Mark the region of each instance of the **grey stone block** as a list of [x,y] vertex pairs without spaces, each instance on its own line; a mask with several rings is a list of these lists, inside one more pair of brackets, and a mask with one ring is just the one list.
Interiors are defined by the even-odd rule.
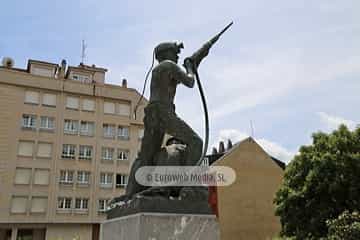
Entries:
[[220,240],[220,235],[218,221],[214,215],[175,214],[157,213],[139,213],[137,214],[131,215],[104,221],[101,226],[101,240]]

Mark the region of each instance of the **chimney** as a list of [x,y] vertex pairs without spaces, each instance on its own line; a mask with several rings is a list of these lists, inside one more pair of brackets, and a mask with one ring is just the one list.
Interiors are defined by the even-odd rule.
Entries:
[[61,62],[61,66],[60,66],[58,74],[58,78],[64,78],[65,76],[66,66],[67,64],[65,59],[64,58]]
[[124,77],[124,79],[122,79],[122,87],[127,88],[127,81]]
[[12,58],[8,57],[4,57],[2,61],[2,65],[7,68],[12,68],[14,65],[14,60]]
[[218,153],[217,149],[214,147],[212,149],[212,153],[213,155]]
[[220,153],[224,153],[225,151],[224,142],[222,141],[219,142],[219,147],[218,152]]
[[231,140],[229,139],[228,138],[227,145],[227,150],[230,150],[231,149],[233,145]]

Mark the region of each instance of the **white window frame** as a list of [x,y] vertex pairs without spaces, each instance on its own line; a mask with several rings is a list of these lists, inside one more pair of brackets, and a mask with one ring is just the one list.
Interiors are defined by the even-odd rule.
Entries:
[[78,159],[81,160],[92,160],[93,151],[93,147],[89,145],[80,145],[79,148],[79,155]]
[[22,128],[26,129],[30,129],[35,130],[36,128],[37,117],[36,115],[28,114],[23,114],[22,117]]
[[65,119],[64,122],[64,133],[66,134],[77,135],[79,131],[79,121],[77,120]]
[[112,188],[113,186],[113,182],[114,174],[112,173],[101,172],[100,175],[100,187],[105,188]]
[[[116,114],[116,103],[108,101],[104,101],[104,103],[103,110],[104,114]],[[111,105],[112,107],[112,111],[107,111],[108,107],[106,107]]]
[[130,138],[130,128],[127,126],[123,126],[119,125],[117,131],[117,135],[118,139],[123,140],[129,140]]
[[71,210],[72,206],[72,198],[70,197],[58,197],[58,201],[57,208],[59,210]]
[[88,171],[87,171],[79,170],[81,171],[77,171],[77,183],[79,184],[86,185],[90,184],[90,174],[92,174]]
[[80,121],[80,135],[85,136],[94,136],[95,124],[94,122],[90,121]]
[[40,130],[53,131],[54,131],[55,127],[55,118],[53,117],[45,116],[41,116],[40,119]]
[[[29,185],[31,183],[32,173],[32,169],[30,168],[25,168],[19,167],[18,169],[18,167],[15,169],[14,184],[19,185]],[[26,171],[26,172],[28,175],[26,179],[26,183],[25,181],[23,182],[19,182],[18,179],[18,174],[21,174],[22,178],[24,176],[23,172],[20,171]]]
[[[56,107],[56,102],[57,98],[56,94],[48,93],[43,93],[42,100],[42,106],[52,107]],[[54,97],[55,99],[54,98],[55,102],[53,103],[45,103],[44,101],[46,96],[50,97]]]
[[115,138],[116,134],[116,128],[115,124],[103,124],[103,137],[106,138]]
[[76,73],[73,73],[72,76],[72,80],[77,81],[83,83],[92,83],[92,80],[90,76],[80,74]]
[[88,211],[89,207],[89,199],[87,198],[75,198],[75,205],[74,209],[78,211]]
[[[25,92],[25,96],[24,103],[29,104],[38,105],[40,101],[40,93],[35,91],[27,90]],[[32,94],[37,95],[36,98],[37,98],[36,101],[32,101],[27,98],[27,94]]]
[[[18,156],[29,157],[33,157],[34,155],[34,147],[35,143],[34,141],[20,140],[18,144],[17,154]],[[24,144],[26,143],[31,144],[31,155],[23,155],[19,153],[20,149],[20,147],[22,143]]]
[[209,166],[209,158],[208,157],[204,157],[203,161],[201,162],[201,166]]
[[49,68],[43,67],[33,66],[31,69],[31,74],[44,77],[53,77],[54,75],[54,70]]
[[129,160],[129,152],[130,154],[129,150],[125,149],[117,149],[117,160],[120,161],[125,161]]
[[[31,201],[31,205],[30,212],[33,213],[45,213],[47,212],[48,204],[48,197],[44,196],[32,196]],[[39,199],[44,200],[45,200],[45,205],[43,211],[35,211],[33,210],[33,206],[34,200],[41,200]]]
[[[96,108],[96,103],[94,99],[88,99],[84,98],[86,99],[82,99],[82,111],[94,112]],[[93,104],[93,108],[89,109],[91,108],[87,108],[85,107],[86,105],[85,103],[87,102],[92,102]]]
[[128,181],[128,175],[121,174],[117,174],[116,176],[116,180],[117,180],[117,176],[120,175],[120,183],[117,183],[116,181],[116,186],[117,188],[121,187],[125,187],[127,185]]
[[75,159],[76,153],[76,145],[72,144],[63,144],[62,151],[62,153],[61,158],[66,159]]
[[[35,168],[34,171],[33,180],[33,184],[36,185],[49,185],[50,173],[50,169],[39,168]],[[47,180],[46,178],[47,182],[45,183],[36,183],[36,174],[40,172],[47,172]]]
[[[80,101],[79,97],[71,96],[67,96],[66,99],[66,107],[67,109],[78,110],[79,108],[79,101]],[[74,99],[72,100],[77,101],[77,106],[70,106],[68,101],[71,99]]]
[[142,139],[144,136],[144,129],[143,128],[139,128],[138,131],[138,139],[141,140],[142,140]]
[[[53,144],[49,142],[38,142],[37,147],[37,151],[36,156],[39,158],[50,158],[52,157],[53,149]],[[46,145],[50,146],[50,152],[49,156],[43,156],[39,155],[40,144],[41,145]]]
[[114,159],[114,155],[115,149],[110,147],[102,147],[102,151],[101,156],[102,160],[107,161],[112,161]]
[[59,181],[60,184],[71,184],[69,185],[73,184],[74,180],[74,171],[72,170],[60,170],[60,174]]
[[[10,212],[16,214],[25,214],[28,210],[28,196],[20,196],[14,195],[16,196],[12,196],[11,205]],[[24,200],[25,200],[25,207],[24,211],[13,211],[13,206],[15,198],[16,199],[20,199],[20,198]]]
[[108,205],[110,201],[110,199],[98,199],[98,212],[102,213],[106,212],[106,211],[108,207]]
[[[131,113],[131,107],[130,103],[118,103],[117,106],[117,114],[121,116],[123,116],[130,117]],[[123,112],[123,111],[126,107],[126,113]]]

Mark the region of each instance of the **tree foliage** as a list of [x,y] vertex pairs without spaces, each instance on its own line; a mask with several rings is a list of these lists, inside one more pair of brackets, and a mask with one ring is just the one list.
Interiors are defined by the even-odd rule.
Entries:
[[295,237],[295,239],[318,239],[322,237],[326,237],[328,232],[327,220],[337,218],[344,210],[355,211],[360,209],[360,127],[352,132],[342,124],[338,129],[329,134],[320,132],[312,135],[313,143],[308,146],[302,146],[299,152],[286,168],[283,184],[277,193],[274,202],[276,205],[276,215],[280,216],[282,228],[280,235],[288,237]]
[[338,218],[332,220],[328,220],[327,222],[328,230],[328,235],[327,240],[359,240],[360,238],[360,216],[359,212],[355,212],[351,213],[347,210],[341,214]]

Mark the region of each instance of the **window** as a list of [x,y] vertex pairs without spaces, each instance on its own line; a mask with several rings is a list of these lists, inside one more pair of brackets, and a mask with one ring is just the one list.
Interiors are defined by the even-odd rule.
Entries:
[[208,157],[204,157],[203,161],[201,162],[201,166],[209,166],[209,158]]
[[25,94],[25,101],[24,101],[25,103],[36,104],[36,105],[39,104],[39,94],[38,92],[30,91],[26,91]]
[[140,141],[144,136],[144,129],[139,129],[138,136]]
[[114,138],[115,136],[115,125],[109,124],[103,124],[103,137],[106,138]]
[[36,116],[34,115],[23,114],[22,119],[22,127],[25,128],[36,129]]
[[90,174],[90,172],[86,171],[78,171],[77,174],[77,183],[80,184],[89,184]]
[[100,176],[100,186],[106,188],[112,188],[113,182],[113,174],[111,173],[101,173]]
[[66,100],[66,108],[72,109],[76,109],[76,111],[79,107],[79,98],[77,97],[67,97]]
[[58,200],[58,209],[71,209],[71,207],[72,199],[68,197],[59,197]]
[[55,119],[52,117],[45,116],[41,116],[40,121],[40,129],[43,130],[54,130],[55,126]]
[[121,115],[126,116],[130,116],[130,105],[128,104],[120,103],[118,106],[118,114]]
[[114,148],[103,147],[102,150],[102,160],[113,160]]
[[33,156],[33,148],[34,142],[26,141],[20,141],[18,147],[18,155],[22,156],[31,157]]
[[78,81],[84,83],[92,83],[92,82],[89,76],[82,75],[78,74],[73,74],[72,77],[73,80]]
[[117,160],[128,160],[129,155],[129,151],[127,150],[122,149],[118,149],[117,152]]
[[27,201],[28,197],[13,197],[12,199],[11,212],[14,213],[26,213],[27,203]]
[[44,93],[43,96],[42,101],[42,105],[47,106],[56,106],[56,95],[54,94]]
[[64,122],[64,133],[69,134],[78,134],[78,127],[79,123],[78,120],[73,120],[65,119]]
[[48,185],[49,183],[49,170],[47,169],[35,169],[34,178],[34,184],[41,185]]
[[91,160],[92,158],[92,148],[93,150],[92,146],[90,146],[80,145],[79,150],[79,159],[84,160]]
[[86,198],[76,198],[75,201],[75,209],[80,210],[88,210],[88,199]]
[[38,150],[37,155],[38,157],[47,158],[51,158],[52,150],[52,144],[50,143],[38,143]]
[[[19,240],[32,240],[34,237],[34,230],[36,229],[18,229],[17,234],[15,235],[17,235],[16,239]],[[9,240],[11,237],[11,233],[10,231],[10,235]]]
[[31,168],[16,168],[15,177],[14,183],[17,184],[30,184],[31,174],[32,171]]
[[34,213],[45,213],[47,208],[48,200],[48,198],[46,197],[32,197],[31,204],[31,212]]
[[81,121],[80,124],[80,135],[89,136],[94,136],[95,123],[93,122],[85,121]]
[[104,113],[107,114],[115,114],[115,103],[109,102],[104,102]]
[[75,157],[76,145],[68,144],[63,144],[62,156],[60,157],[67,159],[75,159]]
[[116,186],[117,188],[124,187],[126,186],[128,181],[128,177],[127,175],[117,174],[116,175]]
[[47,77],[52,77],[53,75],[53,70],[51,69],[43,68],[33,67],[31,73],[35,75]]
[[73,171],[67,170],[61,170],[60,173],[60,183],[65,184],[72,184],[73,182]]
[[124,140],[129,140],[129,129],[128,127],[120,126],[118,128],[118,138]]
[[82,104],[82,110],[85,111],[94,111],[95,109],[95,101],[90,99],[83,99]]
[[108,204],[110,200],[108,199],[99,199],[98,204],[98,211],[101,212],[105,212],[107,210]]

